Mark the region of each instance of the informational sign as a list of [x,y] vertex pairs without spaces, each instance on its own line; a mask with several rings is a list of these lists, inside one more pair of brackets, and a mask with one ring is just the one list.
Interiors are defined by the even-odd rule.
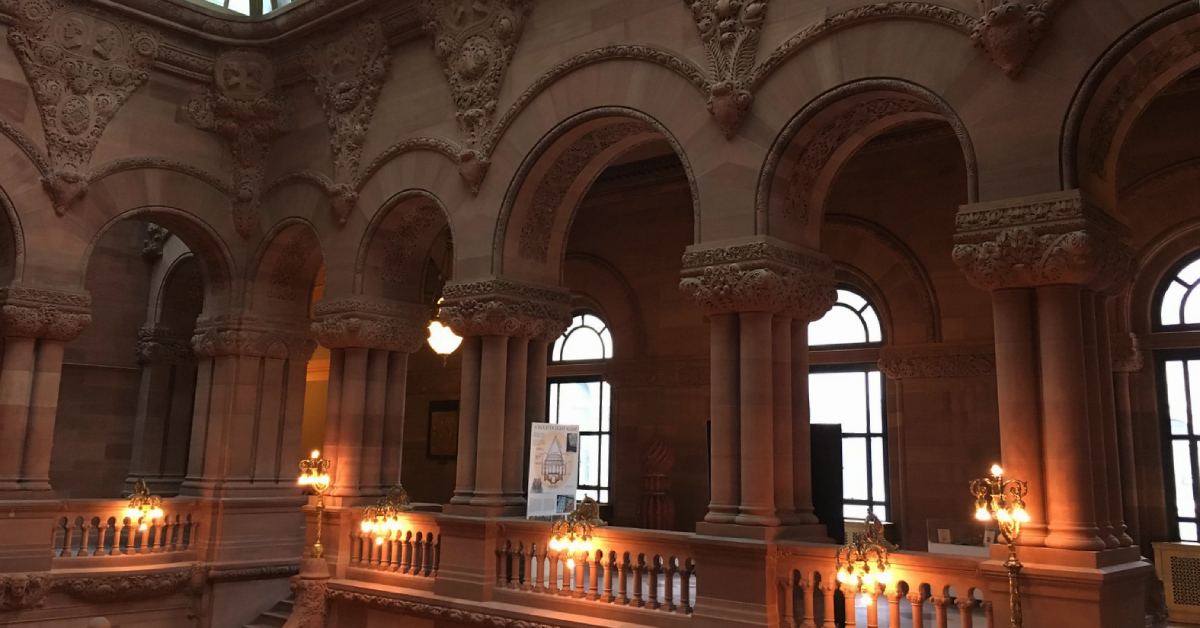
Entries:
[[530,462],[528,482],[527,517],[543,517],[560,516],[570,513],[574,508],[578,481],[579,427],[575,425],[564,425],[545,423],[533,423],[531,427]]

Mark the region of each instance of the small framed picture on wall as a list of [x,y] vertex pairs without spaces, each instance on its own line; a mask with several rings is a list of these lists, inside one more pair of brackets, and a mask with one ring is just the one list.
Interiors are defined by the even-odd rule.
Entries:
[[455,458],[457,454],[459,418],[459,404],[457,400],[430,401],[427,446],[427,457],[438,459],[448,459]]

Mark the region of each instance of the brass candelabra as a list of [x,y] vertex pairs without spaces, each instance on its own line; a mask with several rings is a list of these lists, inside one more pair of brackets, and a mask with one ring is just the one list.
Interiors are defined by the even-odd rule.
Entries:
[[590,553],[593,547],[592,542],[592,535],[596,527],[605,525],[604,521],[599,517],[599,504],[590,497],[585,497],[572,512],[562,519],[554,522],[552,529],[552,535],[549,545],[550,549],[557,552],[567,551],[568,556],[567,565],[568,569],[574,569],[574,557],[581,552]]
[[976,519],[983,522],[993,521],[997,524],[1000,534],[1008,549],[1008,556],[1004,564],[1007,571],[1010,595],[1011,628],[1022,628],[1023,622],[1019,576],[1023,566],[1017,557],[1016,542],[1021,530],[1021,525],[1030,521],[1024,500],[1028,492],[1027,483],[1022,480],[1005,478],[1003,467],[993,463],[990,476],[974,480],[970,484],[970,491],[976,499]]
[[144,479],[139,478],[135,483],[129,502],[123,513],[132,522],[138,524],[138,531],[146,531],[150,522],[156,522],[164,517],[164,512],[161,506],[161,498],[151,494]]
[[300,474],[297,481],[298,485],[311,488],[316,496],[316,513],[317,523],[315,541],[311,548],[311,558],[321,558],[323,554],[323,547],[321,541],[324,505],[323,496],[330,486],[330,477],[328,471],[330,467],[330,460],[320,457],[320,450],[313,450],[309,458],[303,459],[299,462]]
[[398,485],[392,489],[374,505],[364,508],[360,523],[361,531],[371,536],[376,545],[381,545],[388,541],[394,541],[402,539],[404,524],[404,514],[412,510],[411,504],[408,494],[402,486]]
[[838,550],[836,557],[837,580],[843,585],[852,589],[856,589],[872,597],[878,595],[880,588],[885,587],[891,582],[892,576],[890,572],[890,553],[896,549],[884,536],[882,521],[869,510],[865,523],[866,532],[853,534],[850,540]]

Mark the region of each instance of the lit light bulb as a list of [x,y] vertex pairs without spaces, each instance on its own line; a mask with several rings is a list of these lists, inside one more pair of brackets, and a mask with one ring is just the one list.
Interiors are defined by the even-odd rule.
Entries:
[[145,522],[141,522],[140,524],[139,522],[138,530],[141,532],[145,532],[148,528],[148,526]]
[[1021,523],[1029,523],[1031,520],[1031,518],[1027,511],[1022,507],[1018,507],[1014,509],[1013,518],[1017,521]]
[[988,521],[992,518],[986,507],[982,506],[978,506],[975,513],[975,518],[980,521]]
[[437,320],[430,322],[428,329],[428,343],[437,355],[447,356],[454,352],[461,344],[463,339],[449,328]]
[[140,518],[141,512],[139,509],[131,507],[127,507],[123,513],[125,517],[135,521]]
[[310,454],[310,459],[317,460],[320,456],[320,451],[317,449],[313,449]]
[[149,513],[149,518],[153,520],[161,519],[164,515],[164,511],[159,507],[153,507]]
[[365,519],[360,522],[360,528],[363,533],[368,533],[372,532],[373,528],[373,523]]
[[375,545],[380,546],[384,544],[384,538],[381,536],[376,536],[375,539]]
[[574,558],[568,558],[567,563],[567,568],[571,570],[575,569],[575,563]]
[[999,477],[1003,475],[1004,471],[1002,467],[998,464],[993,464],[991,467],[991,474],[994,476]]

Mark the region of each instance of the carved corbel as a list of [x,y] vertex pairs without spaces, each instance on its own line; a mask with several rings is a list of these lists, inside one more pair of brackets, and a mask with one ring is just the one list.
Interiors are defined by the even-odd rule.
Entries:
[[749,88],[751,76],[754,69],[762,26],[766,16],[768,0],[683,0],[691,10],[703,44],[712,80],[710,84],[707,105],[708,109],[727,138],[734,135],[751,106],[754,97]]
[[311,326],[313,334],[321,345],[330,348],[359,347],[409,353],[415,353],[423,344],[427,336],[426,328],[431,312],[429,307],[420,304],[388,301],[363,297],[354,297],[329,301],[322,301],[314,307],[314,321]]
[[482,281],[446,284],[443,293],[444,300],[440,308],[440,319],[461,336],[500,336],[554,339],[567,328],[571,318],[570,294],[564,289],[496,279]]
[[270,143],[288,127],[285,107],[276,90],[273,65],[266,56],[252,51],[236,50],[222,53],[214,63],[214,87],[192,99],[184,106],[184,116],[196,127],[213,132],[225,141],[231,151],[235,193],[232,209],[236,231],[244,238],[250,238],[260,227],[259,207],[263,190],[266,157]]
[[1054,0],[981,0],[982,16],[975,24],[971,37],[977,46],[987,52],[992,61],[1011,78],[1017,77],[1049,28],[1055,4]]
[[827,256],[815,251],[803,250],[778,243],[761,241],[724,247],[692,249],[684,254],[680,289],[708,314],[760,311],[781,313],[799,320],[812,321],[821,318],[836,302],[836,293],[833,263]]
[[357,192],[351,184],[359,175],[361,154],[390,61],[389,51],[380,23],[369,21],[342,33],[336,38],[322,44],[308,46],[304,53],[303,63],[324,112],[328,124],[336,185],[331,190],[331,200],[338,224],[344,224],[357,203]]
[[47,146],[48,159],[42,182],[56,212],[62,216],[87,190],[92,155],[107,125],[133,93],[149,79],[149,68],[157,56],[160,44],[158,35],[109,14],[103,14],[65,0],[20,3],[19,20],[9,27],[7,38],[25,73],[39,111]]
[[424,30],[431,36],[433,48],[447,78],[456,110],[456,121],[467,148],[460,153],[460,175],[473,194],[477,192],[489,165],[487,156],[482,149],[484,137],[492,126],[498,95],[510,61],[533,5],[532,0],[422,0],[419,6],[422,16]]

